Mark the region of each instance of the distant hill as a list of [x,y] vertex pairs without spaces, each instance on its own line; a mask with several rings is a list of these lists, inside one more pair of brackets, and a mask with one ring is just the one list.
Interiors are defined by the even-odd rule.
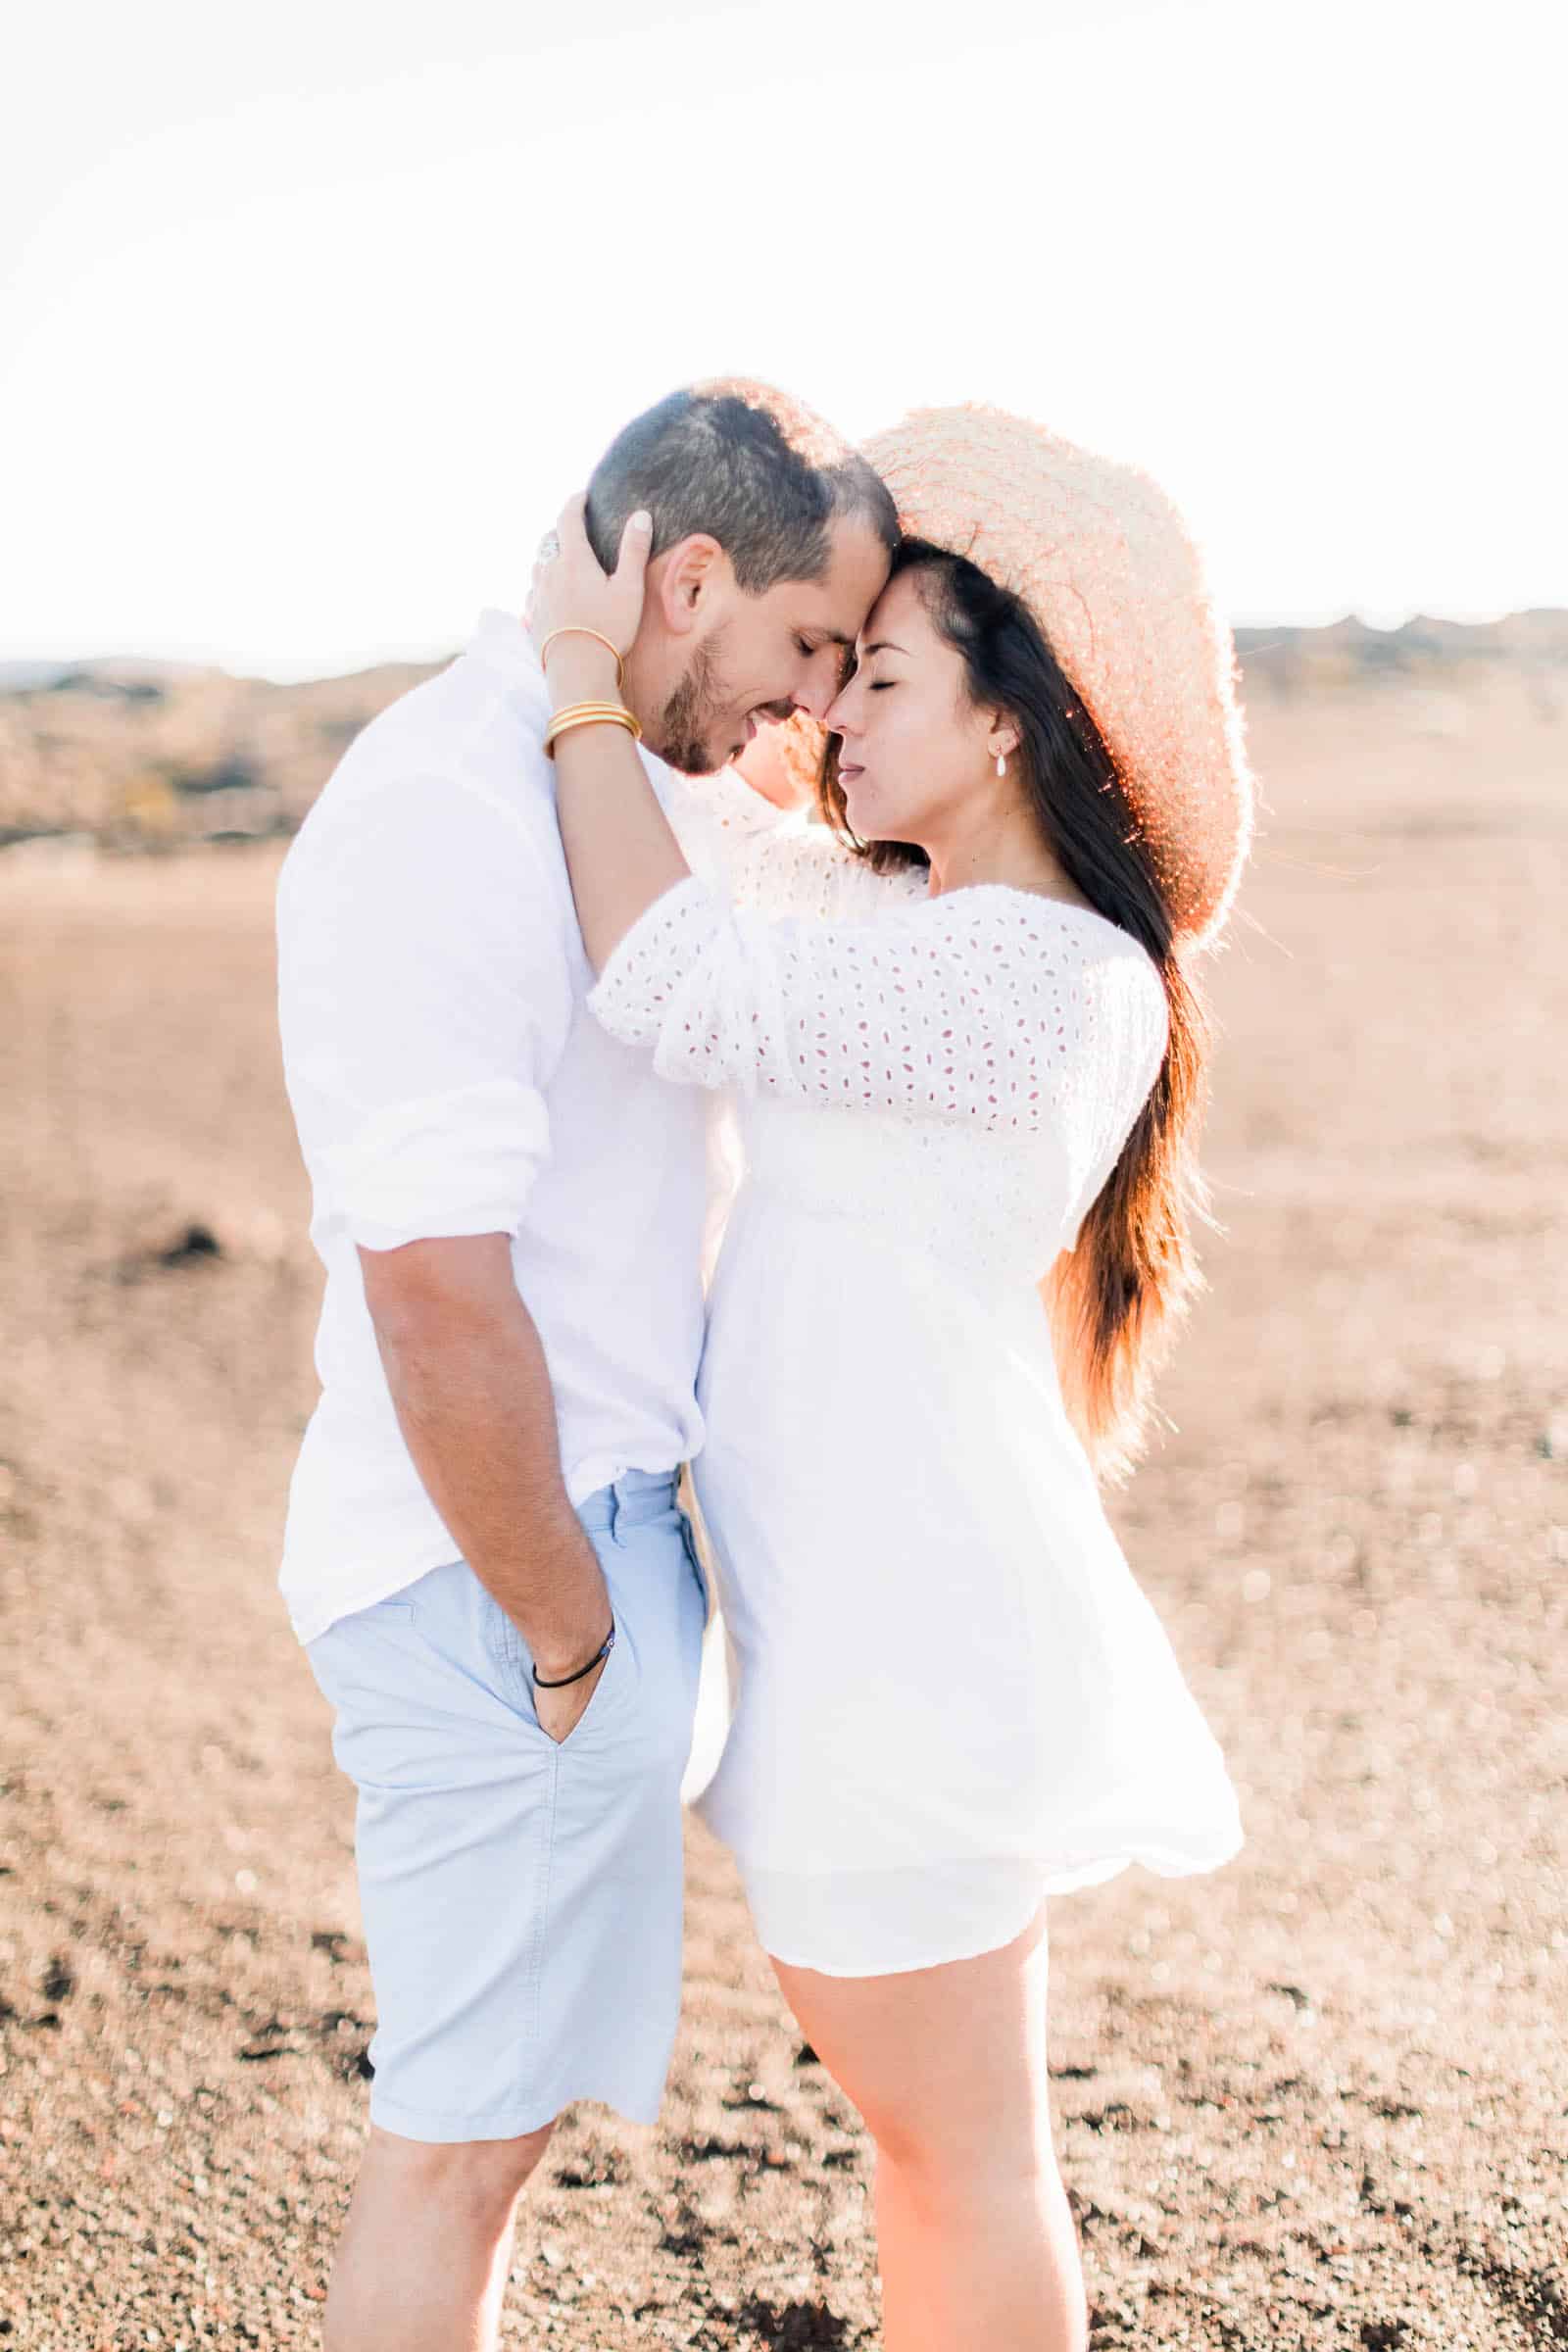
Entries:
[[[295,829],[345,748],[370,717],[440,665],[388,664],[338,677],[282,685],[186,665],[110,659],[99,662],[0,662],[0,849],[44,837],[84,836],[107,848],[132,850],[286,835]],[[1339,710],[1364,731],[1374,711],[1412,738],[1479,739],[1500,711],[1516,712],[1533,733],[1555,725],[1568,715],[1568,612],[1544,609],[1477,625],[1418,616],[1396,630],[1378,630],[1352,616],[1323,627],[1243,628],[1236,633],[1255,753],[1279,742],[1315,743],[1322,731],[1315,722]]]
[[1393,631],[1375,628],[1353,615],[1320,627],[1238,628],[1235,638],[1249,686],[1287,680],[1290,689],[1346,684],[1395,675],[1438,684],[1444,671],[1458,676],[1484,668],[1512,668],[1531,673],[1568,672],[1568,612],[1544,608],[1513,614],[1493,622],[1475,624],[1418,614]]
[[340,677],[283,685],[187,666],[109,661],[74,665],[27,664],[21,680],[0,681],[0,847],[44,835],[84,834],[112,848],[159,848],[198,840],[247,839],[293,832],[347,745],[373,715],[440,665],[390,664]]

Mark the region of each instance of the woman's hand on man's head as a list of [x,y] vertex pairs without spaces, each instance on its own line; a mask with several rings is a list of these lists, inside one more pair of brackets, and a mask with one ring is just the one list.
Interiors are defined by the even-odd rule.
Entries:
[[622,532],[615,569],[607,576],[589,541],[585,521],[585,499],[580,493],[566,503],[556,526],[557,552],[544,553],[535,564],[525,622],[537,651],[557,632],[564,631],[550,648],[546,667],[553,687],[570,680],[573,694],[618,694],[609,647],[622,657],[635,640],[642,617],[647,567],[652,544],[652,518],[642,512],[632,514]]

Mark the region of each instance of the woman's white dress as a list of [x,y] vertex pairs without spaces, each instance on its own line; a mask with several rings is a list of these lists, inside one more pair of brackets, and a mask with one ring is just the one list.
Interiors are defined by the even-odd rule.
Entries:
[[737,803],[721,890],[694,876],[658,900],[617,947],[590,1001],[613,1035],[649,1047],[667,1080],[732,1091],[744,1165],[713,1277],[699,1395],[709,1433],[694,1471],[739,1683],[734,1717],[700,1811],[737,1856],[763,1946],[784,1961],[843,1976],[888,1973],[976,1955],[1019,1934],[1046,1895],[1107,1878],[1135,1860],[1168,1876],[1214,1869],[1241,1844],[1236,1799],[1219,1750],[1104,1518],[1091,1467],[1062,1408],[1039,1283],[1103,1185],[1159,1067],[1165,1041],[1165,993],[1144,951],[1102,917],[1005,887],[974,887],[930,900],[922,876],[873,877],[816,826],[760,823]]

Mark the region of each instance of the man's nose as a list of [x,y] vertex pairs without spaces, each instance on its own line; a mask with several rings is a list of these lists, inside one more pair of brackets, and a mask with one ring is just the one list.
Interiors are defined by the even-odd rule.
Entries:
[[795,708],[806,711],[815,720],[822,721],[837,693],[836,679],[808,674],[794,693]]

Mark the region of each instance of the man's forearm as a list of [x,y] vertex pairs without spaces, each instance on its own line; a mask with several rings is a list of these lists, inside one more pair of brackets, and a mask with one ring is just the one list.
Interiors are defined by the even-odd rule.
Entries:
[[474,1255],[473,1280],[453,1280],[449,1264],[430,1285],[368,1267],[367,1292],[398,1422],[419,1475],[462,1555],[522,1632],[542,1675],[569,1673],[591,1655],[611,1625],[611,1606],[600,1566],[566,1494],[561,1469],[557,1418],[544,1351],[533,1322],[511,1278],[510,1250],[503,1235],[465,1248]]

